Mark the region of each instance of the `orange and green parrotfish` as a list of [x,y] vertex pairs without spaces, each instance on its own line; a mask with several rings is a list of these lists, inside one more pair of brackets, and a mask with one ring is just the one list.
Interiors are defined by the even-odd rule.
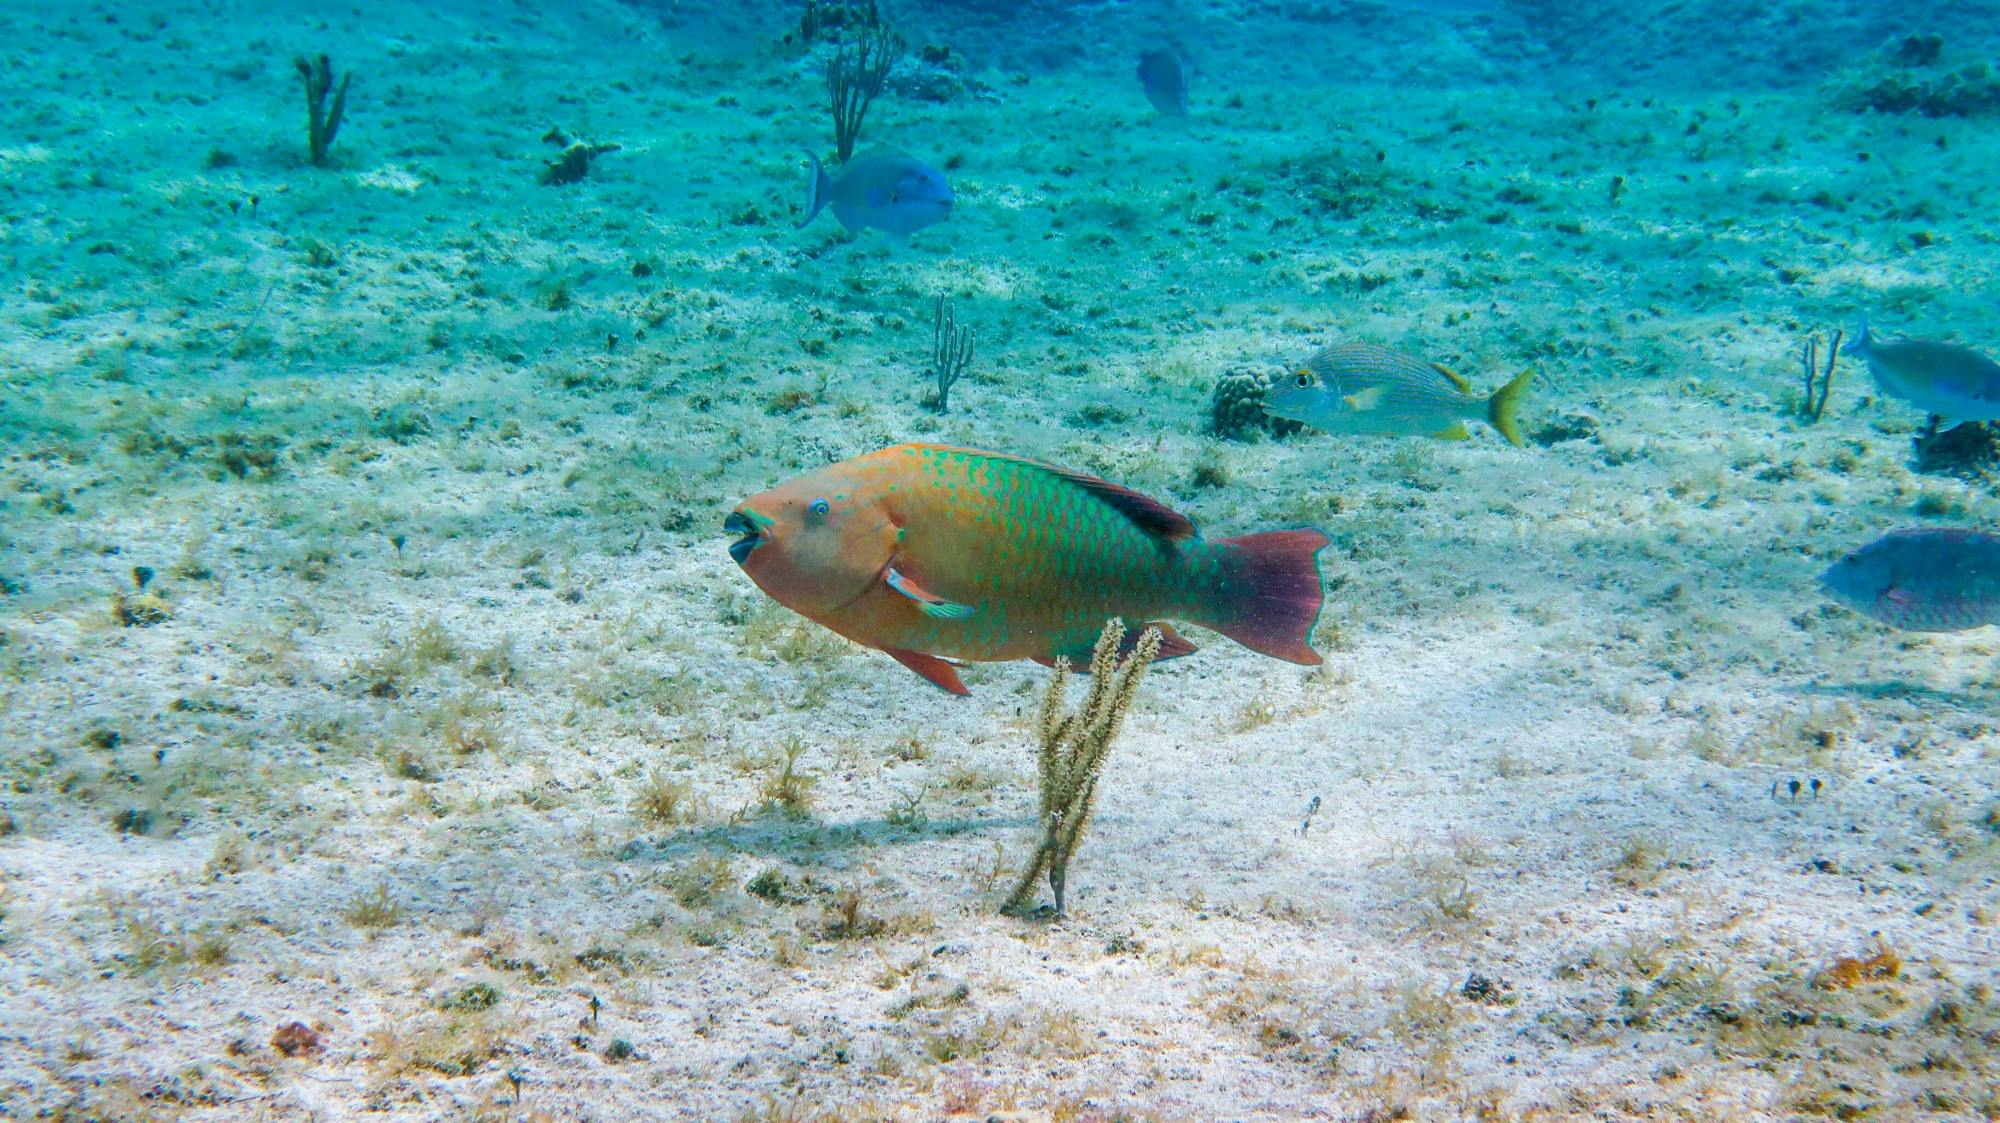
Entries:
[[1098,478],[1017,456],[937,445],[907,443],[830,465],[745,500],[725,521],[732,556],[761,589],[781,604],[851,640],[881,650],[948,692],[965,695],[955,662],[1066,658],[1082,666],[1110,616],[1161,629],[1161,658],[1189,654],[1195,647],[1160,618],[1176,618],[1208,627],[1262,654],[1300,664],[1321,663],[1309,640],[1323,600],[1317,554],[1330,540],[1318,529],[1280,530],[1208,542],[1185,517],[1153,499]]

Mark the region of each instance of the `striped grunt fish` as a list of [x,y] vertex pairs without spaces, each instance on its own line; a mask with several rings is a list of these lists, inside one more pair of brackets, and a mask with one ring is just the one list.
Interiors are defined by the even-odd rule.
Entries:
[[1384,436],[1423,436],[1455,440],[1468,438],[1465,420],[1486,421],[1514,446],[1523,446],[1515,411],[1532,380],[1532,372],[1525,371],[1487,398],[1476,395],[1468,381],[1449,368],[1368,343],[1350,343],[1320,349],[1288,380],[1265,397],[1265,412],[1336,434]]
[[952,661],[1087,660],[1106,619],[1115,616],[1161,629],[1161,657],[1189,654],[1196,648],[1159,617],[1173,617],[1206,626],[1262,654],[1308,666],[1322,661],[1308,641],[1323,600],[1317,554],[1330,540],[1316,529],[1274,531],[1212,541],[1202,539],[1186,517],[1136,492],[1085,474],[1006,454],[926,444],[903,444],[830,465],[745,500],[726,520],[723,529],[738,536],[729,553],[759,587],[779,603],[858,643],[883,651],[952,694],[967,694]]

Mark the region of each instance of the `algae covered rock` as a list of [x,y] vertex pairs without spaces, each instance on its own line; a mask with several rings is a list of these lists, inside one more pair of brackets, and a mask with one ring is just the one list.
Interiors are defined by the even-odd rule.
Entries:
[[1888,115],[1916,114],[1933,118],[1986,116],[2000,112],[2000,75],[1988,60],[1976,59],[1954,67],[1944,66],[1944,40],[1940,35],[1909,35],[1890,44],[1873,64],[1844,90],[1840,99],[1854,112],[1873,112]]
[[1937,76],[1893,74],[1866,85],[1851,96],[1848,103],[1858,111],[1872,111],[1884,114],[1918,114],[1931,118],[1981,116],[2000,112],[2000,80],[1986,62],[1974,62],[1960,69]]
[[157,595],[141,592],[131,596],[121,595],[116,598],[113,605],[113,616],[117,623],[126,627],[150,627],[167,622],[173,615],[171,608],[166,601]]
[[1278,377],[1276,372],[1250,367],[1235,367],[1224,373],[1213,390],[1210,406],[1211,428],[1216,435],[1235,440],[1249,440],[1259,431],[1281,437],[1302,431],[1305,427],[1298,422],[1269,415],[1264,411],[1264,399]]
[[1920,474],[1946,475],[1969,479],[1990,477],[2000,464],[2000,424],[1988,422],[1966,422],[1946,427],[1939,417],[1932,415],[1927,426],[1913,438],[1914,468]]

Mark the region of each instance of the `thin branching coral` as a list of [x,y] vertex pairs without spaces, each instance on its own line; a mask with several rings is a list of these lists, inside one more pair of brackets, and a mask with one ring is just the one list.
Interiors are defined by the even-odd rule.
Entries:
[[1089,824],[1104,763],[1143,676],[1158,653],[1161,637],[1159,630],[1148,628],[1125,659],[1118,659],[1126,628],[1115,618],[1107,623],[1095,646],[1090,669],[1091,681],[1083,706],[1071,714],[1065,707],[1067,660],[1059,658],[1042,707],[1039,724],[1039,771],[1041,840],[1002,909],[1011,913],[1025,912],[1039,877],[1047,873],[1056,916],[1064,916],[1067,868]]
[[328,161],[328,153],[341,125],[351,74],[342,75],[336,87],[328,55],[321,54],[310,60],[303,56],[294,59],[294,66],[302,77],[309,114],[309,148],[311,161],[315,166],[324,167]]
[[949,301],[941,294],[936,301],[933,356],[931,371],[934,376],[936,388],[934,405],[937,413],[948,413],[950,390],[968,369],[974,355],[975,337],[971,328],[958,325]]
[[1810,422],[1817,423],[1823,416],[1837,364],[1843,332],[1837,329],[1831,333],[1826,346],[1826,360],[1823,370],[1819,363],[1820,336],[1809,336],[1801,352],[1804,387],[1804,394],[1798,408],[1799,416]]
[[858,35],[851,49],[841,46],[827,65],[826,83],[835,135],[838,160],[843,163],[850,159],[865,116],[873,100],[880,94],[889,73],[903,53],[904,45],[901,38],[886,28],[878,26],[865,29]]

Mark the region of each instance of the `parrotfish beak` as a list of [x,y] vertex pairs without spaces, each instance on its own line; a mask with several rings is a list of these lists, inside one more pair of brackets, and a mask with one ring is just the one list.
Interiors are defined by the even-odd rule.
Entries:
[[723,525],[723,531],[741,536],[729,546],[729,553],[739,566],[746,564],[749,555],[763,540],[763,532],[759,524],[768,525],[768,520],[763,520],[739,508],[727,516]]

